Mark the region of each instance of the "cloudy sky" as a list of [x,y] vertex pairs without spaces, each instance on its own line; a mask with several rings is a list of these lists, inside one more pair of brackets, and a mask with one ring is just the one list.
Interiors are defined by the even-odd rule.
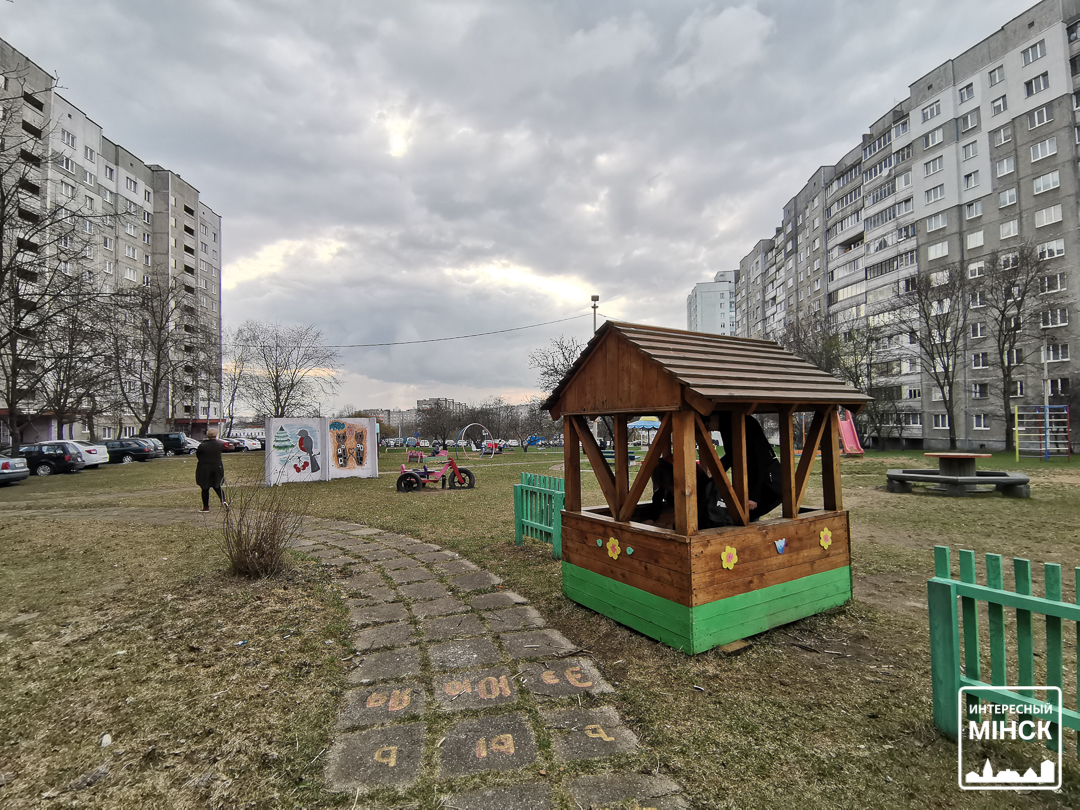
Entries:
[[586,340],[592,331],[590,295],[597,294],[605,317],[685,329],[686,297],[694,285],[730,268],[779,223],[782,207],[820,164],[833,163],[857,143],[867,126],[908,95],[908,84],[993,32],[1033,4],[1030,0],[753,0],[708,3],[679,0],[458,0],[364,2],[360,0],[16,0],[0,3],[0,36],[60,79],[63,95],[102,125],[106,135],[146,160],[168,166],[199,188],[202,200],[223,216],[223,310],[226,327],[253,319],[319,325],[330,345],[388,343],[489,332],[566,319],[561,323],[462,341],[341,350],[343,388],[335,405],[411,407],[419,397],[445,396],[470,402],[499,394],[516,403],[536,391],[527,355],[560,334]]

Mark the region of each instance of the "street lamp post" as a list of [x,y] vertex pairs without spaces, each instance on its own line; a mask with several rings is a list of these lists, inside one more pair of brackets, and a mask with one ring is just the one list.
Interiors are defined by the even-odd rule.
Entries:
[[599,297],[598,295],[593,295],[591,296],[593,315],[593,322],[594,334],[597,329],[597,312]]

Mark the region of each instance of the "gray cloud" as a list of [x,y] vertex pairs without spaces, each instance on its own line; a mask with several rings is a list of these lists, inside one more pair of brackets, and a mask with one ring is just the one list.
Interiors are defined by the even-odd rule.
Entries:
[[[1029,5],[1028,0],[916,0],[900,5],[882,0],[770,0],[702,3],[677,0],[603,0],[578,4],[504,0],[299,3],[277,0],[191,0],[182,4],[41,0],[0,5],[4,37],[62,79],[65,95],[141,158],[171,167],[199,188],[206,202],[225,217],[223,313],[229,324],[250,318],[319,324],[331,344],[374,343],[490,331],[586,313],[591,293],[601,294],[601,311],[610,317],[682,327],[691,285],[729,268],[778,222],[781,207],[819,165],[834,161],[857,143],[866,126],[906,95],[909,82],[983,38]],[[587,339],[591,317],[486,339],[342,351],[347,370],[343,402],[406,405],[419,396],[443,395],[466,399],[532,388],[527,353],[561,332]]]

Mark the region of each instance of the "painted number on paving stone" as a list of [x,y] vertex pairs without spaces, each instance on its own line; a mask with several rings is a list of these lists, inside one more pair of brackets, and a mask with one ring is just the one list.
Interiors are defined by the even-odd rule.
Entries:
[[374,756],[375,761],[385,764],[392,768],[396,765],[397,755],[399,748],[396,746],[389,746],[378,749],[375,753]]
[[381,706],[385,704],[389,712],[394,712],[399,711],[407,707],[411,701],[411,689],[404,689],[402,690],[393,690],[389,695],[384,692],[374,692],[368,698],[366,704],[366,708],[373,708]]
[[476,747],[476,758],[486,758],[489,752],[494,753],[513,754],[515,751],[512,735],[508,734],[502,734],[487,740],[483,738],[477,740]]
[[[511,692],[506,675],[497,678],[490,676],[482,679],[476,683],[476,693],[481,699],[488,700],[500,697],[511,697]],[[469,679],[459,681],[450,681],[445,684],[444,690],[447,695],[454,696],[464,693],[472,693],[473,689]]]
[[[572,667],[565,670],[564,675],[567,681],[572,685],[579,688],[587,688],[593,686],[593,682],[580,680],[582,677],[580,667]],[[547,670],[542,673],[541,678],[543,682],[549,685],[556,685],[561,682],[553,670]]]

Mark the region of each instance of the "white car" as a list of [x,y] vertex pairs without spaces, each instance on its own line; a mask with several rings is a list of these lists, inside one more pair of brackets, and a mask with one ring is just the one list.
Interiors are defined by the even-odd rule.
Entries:
[[83,441],[73,440],[73,444],[78,448],[85,466],[88,467],[101,465],[109,462],[108,449],[106,445]]
[[233,442],[240,451],[259,451],[263,449],[262,444],[256,439],[248,437],[229,437],[229,441]]

